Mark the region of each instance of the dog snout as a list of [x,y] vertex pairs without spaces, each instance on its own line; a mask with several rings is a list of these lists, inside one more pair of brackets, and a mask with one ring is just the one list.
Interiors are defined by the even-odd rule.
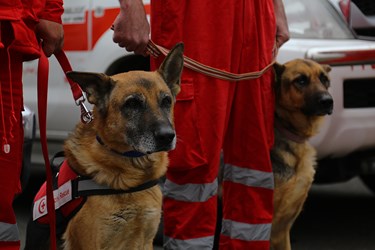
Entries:
[[333,99],[330,94],[326,93],[326,94],[321,95],[320,99],[318,100],[318,104],[323,115],[326,114],[332,114],[333,106]]
[[175,133],[171,126],[164,125],[160,125],[154,132],[154,135],[157,146],[158,147],[160,151],[165,150],[169,150],[173,141],[175,137]]
[[306,100],[305,104],[302,109],[302,111],[305,115],[310,116],[314,115],[319,116],[329,115],[332,114],[334,102],[333,103],[333,99],[331,96],[328,92],[319,92],[321,93],[317,93],[314,95],[310,96],[310,98],[306,98]]

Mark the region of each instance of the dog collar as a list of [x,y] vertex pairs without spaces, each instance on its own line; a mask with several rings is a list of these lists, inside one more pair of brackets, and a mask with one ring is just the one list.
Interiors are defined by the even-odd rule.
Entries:
[[291,131],[284,126],[276,119],[275,120],[275,128],[288,139],[294,142],[299,143],[303,143],[307,141],[307,138],[296,134]]
[[144,156],[147,155],[143,153],[138,151],[134,151],[118,152],[118,151],[111,148],[104,144],[104,143],[101,138],[100,138],[97,134],[96,139],[99,143],[100,144],[104,146],[111,151],[115,153],[126,157],[135,158]]

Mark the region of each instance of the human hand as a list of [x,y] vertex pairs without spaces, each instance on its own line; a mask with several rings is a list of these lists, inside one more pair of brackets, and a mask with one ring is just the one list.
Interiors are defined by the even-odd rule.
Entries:
[[114,22],[114,27],[113,41],[121,47],[126,48],[127,51],[134,51],[136,54],[147,55],[146,51],[146,47],[149,40],[150,28],[143,5],[142,0],[120,0],[120,12]]
[[289,37],[289,32],[287,20],[282,0],[274,0],[274,7],[276,22],[276,28],[277,26],[276,35],[276,44],[277,48],[280,48],[283,44],[289,40],[290,36]]
[[43,19],[40,19],[40,20],[36,27],[36,34],[38,38],[42,40],[42,48],[46,56],[49,57],[56,52],[57,52],[62,49],[64,40],[64,33],[63,26],[62,24],[47,20]]

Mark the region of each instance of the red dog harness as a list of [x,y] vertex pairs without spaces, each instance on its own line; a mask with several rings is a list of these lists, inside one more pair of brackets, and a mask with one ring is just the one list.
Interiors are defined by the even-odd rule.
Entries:
[[[107,186],[98,184],[89,178],[78,175],[68,164],[67,160],[64,160],[60,167],[58,173],[54,175],[53,184],[54,192],[53,190],[56,214],[57,232],[64,232],[68,221],[81,209],[87,198],[87,196],[94,195],[106,195],[126,193],[131,193],[144,190],[152,187],[158,184],[160,180],[152,180],[135,187],[124,190],[119,190],[113,189]],[[46,183],[44,183],[34,198],[33,213],[33,221],[37,220],[38,223],[48,225],[49,223],[49,219],[46,201]],[[54,157],[63,157],[62,151]]]
[[[84,203],[86,199],[83,197],[76,197],[74,188],[79,177],[71,168],[65,159],[61,166],[59,173],[55,176],[53,181],[54,187],[54,197],[55,209],[60,211],[63,217],[68,218],[70,214],[75,214]],[[38,220],[39,223],[44,224],[49,224],[49,217],[44,215],[48,215],[46,200],[46,181],[40,189],[36,195],[34,199],[33,214],[33,220]]]

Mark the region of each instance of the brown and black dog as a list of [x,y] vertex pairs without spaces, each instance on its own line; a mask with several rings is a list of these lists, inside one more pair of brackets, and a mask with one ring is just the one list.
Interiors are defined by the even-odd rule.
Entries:
[[271,153],[271,157],[273,168],[275,181],[274,200],[274,215],[272,227],[271,240],[272,249],[277,250],[291,250],[290,237],[290,230],[295,220],[301,212],[304,203],[306,199],[314,178],[316,162],[316,152],[312,145],[307,140],[317,134],[320,126],[324,120],[324,116],[332,113],[333,107],[333,100],[328,91],[330,84],[328,73],[331,69],[328,65],[322,65],[310,60],[295,59],[282,65],[275,63],[276,83],[275,87],[276,101],[275,124],[275,143]]
[[[68,77],[78,83],[86,93],[88,101],[93,105],[94,120],[88,124],[79,123],[64,145],[65,156],[71,168],[79,175],[89,177],[95,182],[101,185],[107,186],[115,190],[128,190],[153,180],[157,180],[165,174],[168,163],[168,157],[167,152],[175,147],[176,141],[173,119],[173,110],[176,96],[180,89],[180,79],[183,67],[183,44],[178,44],[173,48],[157,71],[153,72],[133,71],[112,76],[96,73],[73,72],[67,73]],[[82,207],[69,222],[63,235],[63,249],[115,249],[152,249],[153,240],[156,235],[161,216],[162,194],[159,186],[155,185],[144,190],[130,193],[88,196]],[[121,152],[137,152],[138,157],[127,157]],[[33,227],[28,232],[27,238],[33,238]],[[30,249],[40,249],[33,246],[26,246]]]

